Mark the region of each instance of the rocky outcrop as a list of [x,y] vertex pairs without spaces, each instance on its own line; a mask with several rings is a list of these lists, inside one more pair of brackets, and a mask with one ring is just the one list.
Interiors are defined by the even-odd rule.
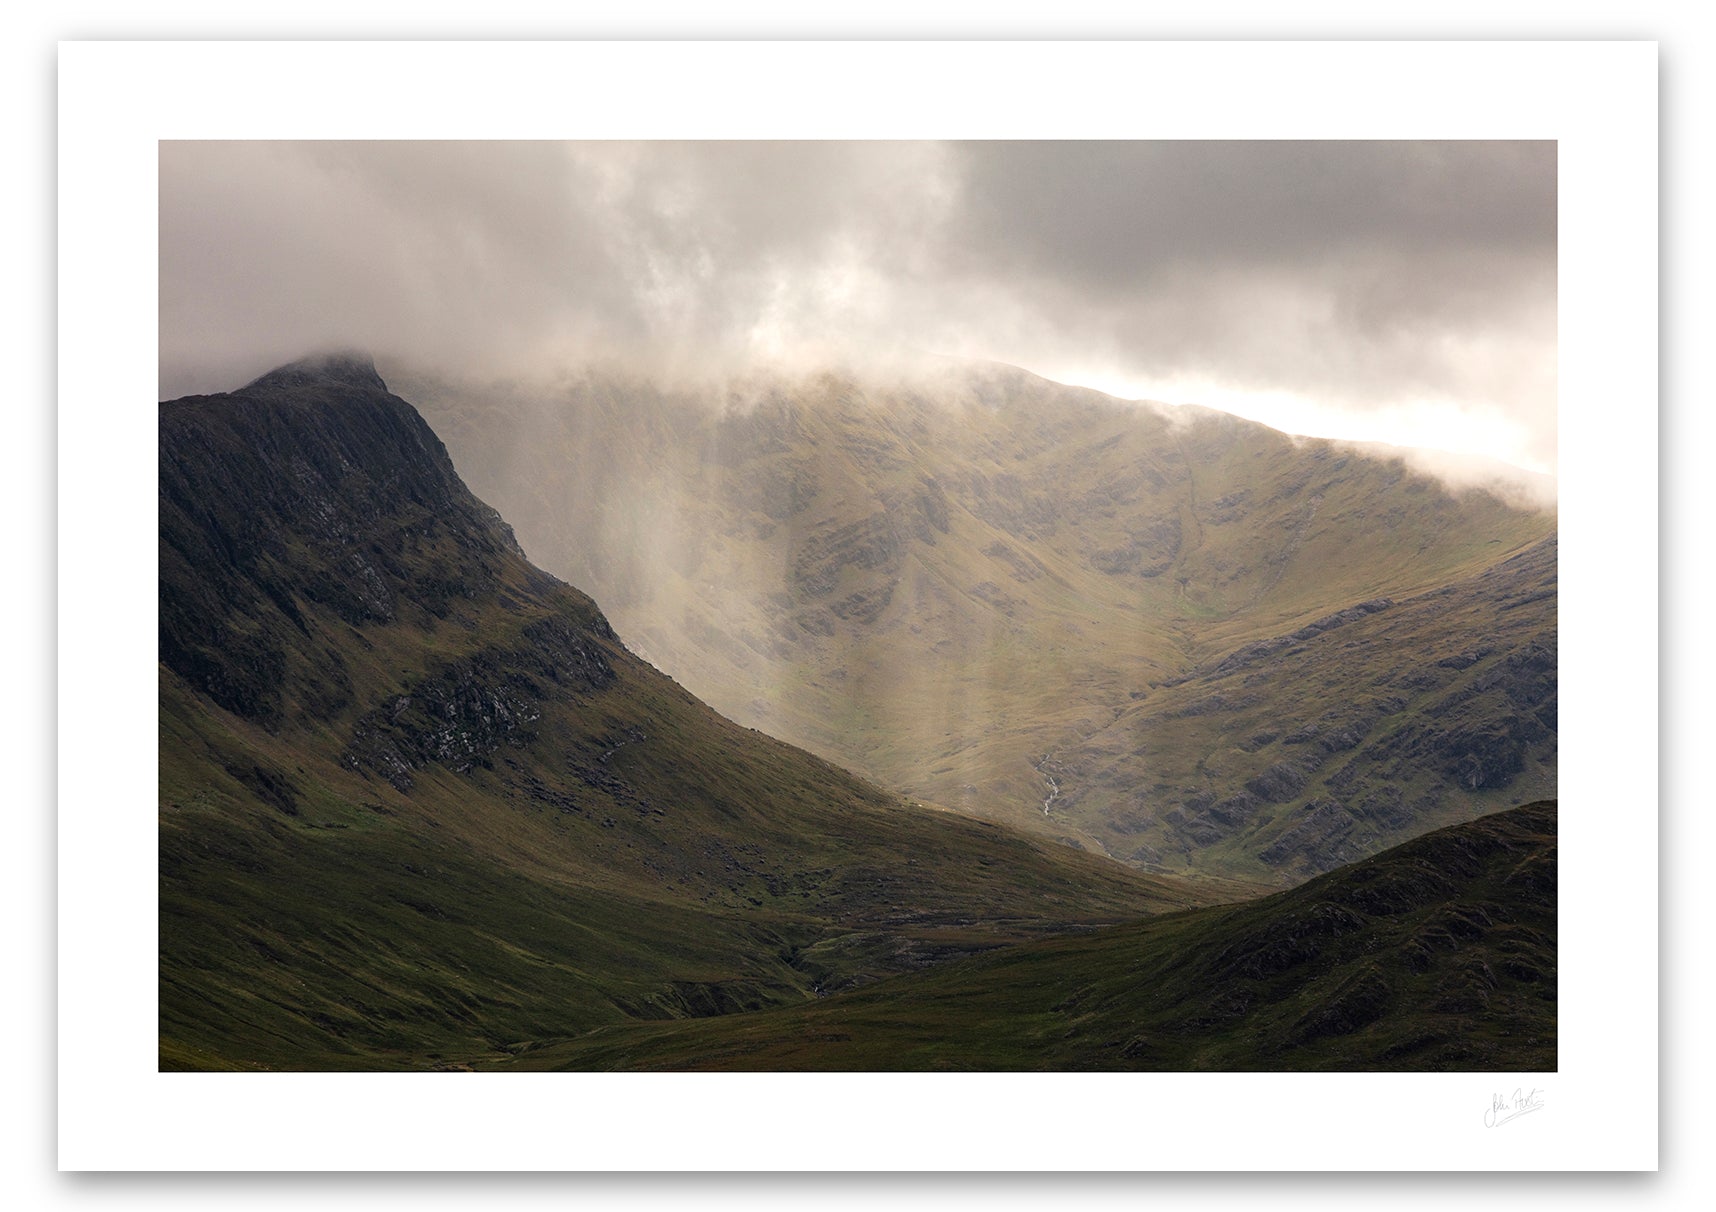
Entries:
[[1133,575],[1148,578],[1158,577],[1169,569],[1180,552],[1182,544],[1181,522],[1177,514],[1153,521],[1134,530],[1125,546],[1096,552],[1091,557],[1091,564],[1100,571],[1111,576]]
[[813,502],[820,491],[820,481],[813,463],[800,460],[792,462],[765,462],[754,467],[746,466],[745,475],[734,477],[731,490],[735,503],[778,522],[797,516]]
[[343,761],[351,768],[375,771],[403,792],[413,785],[412,772],[434,762],[459,773],[490,764],[491,756],[504,745],[521,747],[533,740],[545,697],[560,698],[608,686],[616,676],[605,655],[586,635],[562,618],[547,618],[525,626],[513,646],[488,648],[469,658],[442,665],[355,721]]
[[1216,678],[1258,663],[1318,636],[1390,608],[1396,604],[1390,598],[1380,598],[1362,602],[1314,621],[1288,634],[1249,644],[1226,656],[1201,676]]
[[1341,853],[1340,845],[1354,829],[1354,820],[1344,808],[1332,800],[1316,800],[1297,810],[1291,818],[1291,825],[1259,853],[1264,862],[1279,868],[1296,859],[1315,865]]
[[796,552],[793,563],[793,580],[799,590],[812,597],[826,597],[836,589],[843,571],[848,568],[892,574],[897,572],[905,544],[893,517],[885,513],[878,513],[810,538]]
[[[328,720],[351,705],[351,678],[344,659],[322,635],[325,627],[363,628],[405,622],[432,628],[498,592],[496,568],[520,552],[509,527],[461,484],[441,443],[412,407],[389,393],[368,359],[347,356],[306,360],[275,370],[236,392],[161,404],[158,436],[160,537],[159,654],[162,664],[233,714],[277,729],[289,712],[308,720]],[[592,606],[589,624],[607,629]],[[544,587],[559,582],[534,572]]]

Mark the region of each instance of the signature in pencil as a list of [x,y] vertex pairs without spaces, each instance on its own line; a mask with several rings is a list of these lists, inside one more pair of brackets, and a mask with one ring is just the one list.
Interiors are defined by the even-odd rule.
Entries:
[[1510,1097],[1499,1094],[1493,1096],[1484,1117],[1485,1126],[1491,1128],[1497,1127],[1523,1115],[1542,1109],[1544,1105],[1544,1093],[1540,1090],[1533,1088],[1529,1090],[1516,1089]]

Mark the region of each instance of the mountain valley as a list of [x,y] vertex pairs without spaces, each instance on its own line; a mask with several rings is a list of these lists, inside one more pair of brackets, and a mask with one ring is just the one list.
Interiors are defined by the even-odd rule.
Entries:
[[625,650],[589,598],[525,562],[502,519],[465,490],[433,433],[363,360],[329,359],[286,366],[240,391],[160,406],[160,1013],[163,1068],[417,1068],[446,1057],[501,1057],[524,1042],[629,1018],[722,1013],[800,999],[1005,943],[1245,895],[1248,890],[1141,876],[1094,857],[887,793],[800,751],[724,720]]
[[1477,493],[1455,496],[1394,464],[1200,411],[1171,416],[993,367],[958,376],[945,397],[822,377],[796,395],[771,379],[731,406],[590,379],[557,405],[390,374],[397,396],[366,357],[341,354],[283,366],[239,390],[160,405],[159,1060],[162,1069],[1044,1068],[1554,1068],[1555,1029],[1555,542],[1553,517]]
[[787,740],[904,794],[1039,832],[1148,870],[1286,885],[1442,825],[1555,793],[1556,518],[1500,492],[1452,491],[1388,453],[1298,438],[1207,409],[1130,404],[1005,367],[978,364],[891,378],[753,376],[716,387],[670,390],[594,370],[539,390],[396,375],[446,441],[465,476],[514,523],[534,560],[597,594],[627,643],[730,718]]

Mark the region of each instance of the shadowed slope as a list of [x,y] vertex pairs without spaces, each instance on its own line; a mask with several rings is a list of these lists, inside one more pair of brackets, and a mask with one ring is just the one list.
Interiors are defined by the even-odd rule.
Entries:
[[1556,1066],[1556,806],[1546,801],[1437,831],[1291,890],[1242,905],[1195,910],[1073,938],[1021,945],[926,973],[890,979],[816,1004],[720,1021],[607,1029],[520,1059],[527,1067],[741,1069],[1555,1070]]
[[[827,375],[675,391],[591,373],[541,391],[422,382],[423,403],[475,485],[505,508],[535,559],[597,592],[626,640],[720,710],[903,792],[1046,833],[1149,869],[1219,873],[1284,884],[1446,823],[1555,792],[1555,518],[1477,491],[1452,494],[1395,458],[1287,435],[1209,410],[1132,405],[1005,368],[974,366],[890,383]],[[1338,631],[1332,625],[1376,605],[1387,612]],[[1354,765],[1348,735],[1366,759],[1340,786],[1332,776]],[[1385,755],[1371,750],[1394,734],[1404,738]]]
[[590,599],[526,563],[500,517],[467,492],[431,429],[357,357],[294,363],[235,393],[166,403],[160,407],[160,686],[161,1060],[164,1067],[416,1067],[506,1055],[537,1041],[628,1018],[720,1014],[790,1001],[1046,932],[1232,896],[1231,891],[1148,878],[969,819],[912,805],[802,752],[725,720],[624,649]]

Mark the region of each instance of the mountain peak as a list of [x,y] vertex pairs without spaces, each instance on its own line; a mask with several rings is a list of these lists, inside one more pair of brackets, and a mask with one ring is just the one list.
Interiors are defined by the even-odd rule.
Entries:
[[263,375],[249,384],[249,388],[291,387],[317,383],[328,383],[371,390],[388,391],[387,386],[376,371],[372,357],[363,351],[346,350],[310,355],[279,367]]

